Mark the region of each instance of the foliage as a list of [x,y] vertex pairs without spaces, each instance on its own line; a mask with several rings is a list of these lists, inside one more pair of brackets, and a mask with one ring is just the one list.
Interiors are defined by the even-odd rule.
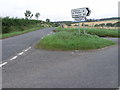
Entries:
[[100,25],[96,24],[95,23],[94,27],[98,27]]
[[120,22],[117,22],[113,24],[115,27],[120,27]]
[[27,29],[27,27],[31,26],[31,28],[33,24],[34,25],[39,24],[39,26],[41,21],[34,20],[22,19],[13,18],[5,17],[6,18],[2,18],[2,33],[6,33],[13,32],[17,30],[18,31],[24,31],[22,30]]
[[1,39],[7,38],[18,35],[22,34],[33,31],[38,30],[43,28],[45,28],[37,25],[34,25],[34,28],[30,28],[23,31],[17,31],[9,33],[2,34],[0,35],[0,39],[3,38]]
[[37,18],[37,21],[40,15],[40,13],[36,13],[35,16],[36,20]]
[[31,16],[31,11],[29,10],[25,10],[27,11],[23,14],[25,14],[25,18],[28,19],[28,17],[32,17],[34,15],[32,14]]
[[101,26],[102,27],[106,26],[107,27],[120,27],[120,22],[115,22],[117,23],[109,23],[103,24],[105,23],[100,24],[96,24],[93,26],[97,27]]
[[98,25],[102,27],[106,25],[103,23]]
[[56,22],[54,22],[53,25],[53,27],[57,27],[61,25],[60,24]]
[[108,27],[112,27],[114,25],[111,23],[107,23],[106,26]]
[[47,22],[49,23],[50,21],[51,20],[47,18],[46,21]]
[[33,16],[33,13],[30,17],[31,20]]

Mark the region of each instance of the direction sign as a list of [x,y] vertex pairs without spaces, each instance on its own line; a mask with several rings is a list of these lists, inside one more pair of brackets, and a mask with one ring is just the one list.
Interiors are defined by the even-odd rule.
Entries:
[[87,7],[83,8],[73,9],[71,10],[72,18],[78,18],[76,19],[80,18],[81,21],[83,17],[84,19],[85,17],[90,15],[91,12],[89,8]]
[[74,18],[75,21],[85,21],[86,18],[84,17],[80,17],[78,18]]
[[90,15],[91,11],[89,8],[86,8],[88,12],[87,15],[88,17]]
[[[86,16],[89,16],[91,12],[89,8],[87,7],[83,8],[81,8],[73,9],[71,10],[72,18],[73,18],[77,21],[79,22],[79,21],[85,21],[86,20]],[[78,29],[80,35],[80,23],[78,23]],[[85,26],[84,22],[83,23],[84,31],[84,35],[85,33]]]

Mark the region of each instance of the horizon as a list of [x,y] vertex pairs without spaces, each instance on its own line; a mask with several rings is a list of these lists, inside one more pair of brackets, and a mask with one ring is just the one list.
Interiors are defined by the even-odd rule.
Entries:
[[[91,11],[91,13],[89,17],[86,18],[89,19],[98,19],[105,18],[118,17],[118,4],[119,0],[113,1],[115,0],[102,0],[98,1],[94,0],[91,0],[91,2],[87,0],[81,1],[83,0],[76,0],[72,1],[66,0],[67,1],[61,0],[62,1],[50,0],[52,1],[44,0],[45,1],[38,0],[34,0],[28,1],[30,0],[24,0],[24,4],[22,1],[10,0],[1,0],[0,7],[1,12],[0,17],[4,17],[8,16],[12,18],[12,17],[17,18],[15,17],[21,18],[25,18],[24,13],[27,10],[29,10],[34,14],[38,12],[40,13],[40,17],[39,20],[41,20],[45,21],[46,19],[47,18],[51,20],[52,21],[74,21],[74,20],[71,16],[71,9],[73,9],[85,7],[89,7]],[[34,17],[33,19],[35,19]]]

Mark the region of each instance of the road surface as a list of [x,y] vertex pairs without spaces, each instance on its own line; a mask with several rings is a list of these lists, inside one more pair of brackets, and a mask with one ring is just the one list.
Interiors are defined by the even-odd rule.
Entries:
[[54,28],[51,28],[47,29],[42,29],[37,31],[26,33],[28,34],[25,34],[13,37],[6,39],[5,38],[2,42],[2,52],[3,56],[2,54],[2,60],[4,60],[8,59],[13,56],[17,53],[18,53],[24,49],[29,48],[27,47],[34,45],[32,44],[36,43],[36,40],[37,42],[40,38],[49,33],[53,30],[54,30]]
[[[30,36],[24,35],[18,36],[3,40],[3,44],[10,43],[8,42],[12,43],[12,47],[15,49],[14,45],[17,44],[19,49],[18,51],[13,51],[15,56],[16,54],[23,49],[28,48],[30,50],[28,50],[21,55],[20,55],[16,58],[12,60],[9,60],[9,57],[13,56],[12,54],[10,55],[4,56],[5,62],[7,62],[7,64],[3,65],[2,70],[2,77],[3,81],[2,84],[3,88],[114,88],[118,87],[118,45],[111,46],[106,48],[96,50],[82,51],[81,50],[77,51],[56,51],[38,50],[34,48],[35,43],[37,43],[38,38],[39,38],[43,37],[37,33],[41,31],[29,32]],[[46,29],[42,32],[45,35],[50,32],[51,32],[52,29]],[[31,44],[30,42],[31,38],[36,38],[34,39],[33,40]],[[117,39],[110,38],[114,41],[117,41]],[[9,53],[7,51],[4,51],[4,55],[6,52]],[[24,46],[24,44],[27,45],[28,46]],[[23,43],[20,42],[24,41],[24,43]],[[15,42],[19,42],[18,44]],[[30,48],[29,47],[30,44],[31,48]],[[26,38],[27,37],[27,40],[25,40]],[[25,47],[23,48],[19,47]],[[14,42],[11,41],[13,40]]]

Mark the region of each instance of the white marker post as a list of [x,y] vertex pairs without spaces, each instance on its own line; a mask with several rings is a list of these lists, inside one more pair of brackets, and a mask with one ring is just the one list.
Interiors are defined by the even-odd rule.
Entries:
[[[76,22],[77,20],[78,22],[78,29],[80,35],[80,24],[79,23],[84,20],[85,21],[86,20],[86,16],[89,16],[91,12],[89,8],[87,7],[83,8],[73,9],[71,10],[72,18],[74,18]],[[83,22],[84,32],[85,35],[85,26]]]

